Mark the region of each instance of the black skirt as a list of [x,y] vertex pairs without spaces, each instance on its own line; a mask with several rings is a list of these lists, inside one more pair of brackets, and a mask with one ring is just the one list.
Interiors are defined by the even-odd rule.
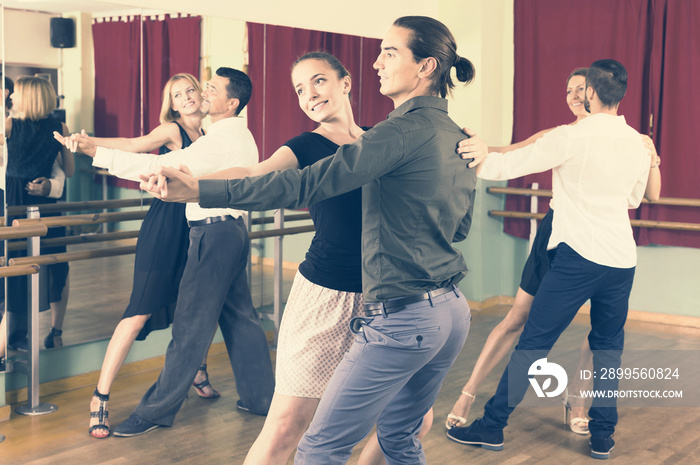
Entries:
[[549,268],[549,258],[547,252],[547,248],[552,230],[553,210],[550,208],[541,222],[537,230],[530,254],[524,267],[521,279],[520,288],[532,296],[536,295],[542,281]]
[[185,216],[185,204],[163,202],[155,198],[142,224],[136,246],[133,285],[129,304],[122,318],[126,318],[137,315],[151,315],[136,339],[143,340],[153,330],[166,328],[172,323],[180,281],[185,266],[189,241],[189,230]]

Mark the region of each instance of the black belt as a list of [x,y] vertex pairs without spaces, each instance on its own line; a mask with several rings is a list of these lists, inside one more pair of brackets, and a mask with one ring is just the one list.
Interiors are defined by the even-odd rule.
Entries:
[[456,296],[455,286],[450,286],[437,289],[432,291],[401,298],[394,299],[384,302],[380,302],[364,303],[364,312],[365,316],[385,315],[402,311],[410,304],[416,303],[433,299],[449,292],[455,292]]
[[191,221],[187,221],[188,227],[202,226],[220,222],[228,221],[232,221],[237,219],[232,216],[228,215],[224,215],[222,216],[212,217],[208,217],[204,219],[200,220]]

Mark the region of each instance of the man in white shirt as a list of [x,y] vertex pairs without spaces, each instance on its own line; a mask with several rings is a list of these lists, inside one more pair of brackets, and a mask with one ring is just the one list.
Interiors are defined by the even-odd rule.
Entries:
[[[240,399],[237,403],[238,408],[260,415],[267,414],[274,390],[274,377],[266,338],[258,315],[253,307],[249,291],[246,271],[249,243],[244,211],[220,208],[202,208],[196,203],[187,203],[186,215],[190,229],[190,243],[186,265],[181,281],[172,329],[172,339],[167,349],[164,367],[157,381],[146,393],[132,415],[113,430],[115,436],[128,437],[143,434],[160,426],[171,426],[175,416],[186,396],[218,324],[223,334],[233,370]],[[195,175],[203,175],[227,168],[252,165],[258,162],[258,150],[244,119],[237,116],[249,101],[252,85],[247,75],[231,68],[219,68],[203,93],[203,111],[208,111],[212,121],[207,133],[188,147],[162,155],[138,154],[95,146],[88,138],[76,133],[65,141],[65,145],[94,157],[93,166],[105,168],[112,174],[125,179],[139,180],[139,175],[152,173],[156,166],[188,166]]]
[[[534,144],[505,154],[491,153],[477,170],[481,178],[493,180],[509,179],[553,169],[553,201],[556,208],[549,245],[551,266],[533,302],[528,320],[495,394],[485,406],[484,416],[465,428],[453,427],[447,437],[458,442],[494,450],[503,449],[503,432],[510,414],[523,398],[529,386],[528,375],[535,361],[544,358],[583,304],[590,299],[592,329],[589,336],[595,370],[619,368],[624,341],[624,328],[636,262],[636,247],[627,210],[638,207],[644,194],[650,167],[649,153],[637,132],[626,124],[624,117],[616,115],[619,104],[626,91],[627,75],[625,68],[616,60],[599,60],[592,64],[586,77],[586,98],[592,115],[573,126],[562,126],[550,132]],[[595,399],[590,410],[591,457],[607,460],[614,445],[612,437],[617,421],[616,399]],[[616,391],[618,381],[595,378],[595,391]]]

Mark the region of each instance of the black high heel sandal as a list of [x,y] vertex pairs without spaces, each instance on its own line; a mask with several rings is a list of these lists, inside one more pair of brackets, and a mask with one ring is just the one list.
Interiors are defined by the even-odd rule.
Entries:
[[[207,368],[207,364],[202,364],[197,371],[203,371],[206,377],[204,381],[197,383],[193,382],[193,386],[200,397],[209,399],[216,398],[220,397],[220,393],[214,389],[211,385],[208,377]],[[211,387],[213,392],[213,395],[208,395],[203,389],[208,386]]]
[[[100,402],[98,411],[90,411],[90,418],[98,418],[98,423],[89,427],[89,433],[92,437],[100,439],[107,438],[110,434],[110,428],[106,423],[109,413],[106,404],[109,400],[109,394],[104,395],[100,393],[96,387],[93,396],[99,398]],[[103,436],[97,436],[92,433],[98,430],[106,430],[107,434]]]
[[62,338],[62,330],[57,329],[52,327],[49,333],[45,339],[44,342],[46,349],[51,349],[57,347],[63,347]]

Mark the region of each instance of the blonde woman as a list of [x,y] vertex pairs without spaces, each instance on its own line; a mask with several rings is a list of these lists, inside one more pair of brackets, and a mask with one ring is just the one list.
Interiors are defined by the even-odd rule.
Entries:
[[[50,115],[56,107],[56,93],[51,83],[44,78],[23,76],[18,79],[10,96],[11,104],[15,111],[15,117],[8,117],[5,121],[5,134],[7,141],[7,165],[0,174],[8,206],[55,203],[57,199],[41,194],[31,187],[37,180],[51,178],[54,165],[60,166],[67,176],[73,175],[74,162],[72,153],[61,146],[51,136],[52,132],[61,132],[68,135],[68,127]],[[19,350],[27,350],[27,277],[15,277],[9,279],[7,300],[9,312],[13,314],[8,324],[8,347]],[[53,304],[64,301],[67,295],[68,263],[61,263],[48,266],[49,276],[49,301]],[[50,228],[47,237],[58,237],[65,234],[65,228]],[[43,254],[65,253],[65,246],[42,249]],[[26,251],[12,252],[10,258],[25,255]]]

